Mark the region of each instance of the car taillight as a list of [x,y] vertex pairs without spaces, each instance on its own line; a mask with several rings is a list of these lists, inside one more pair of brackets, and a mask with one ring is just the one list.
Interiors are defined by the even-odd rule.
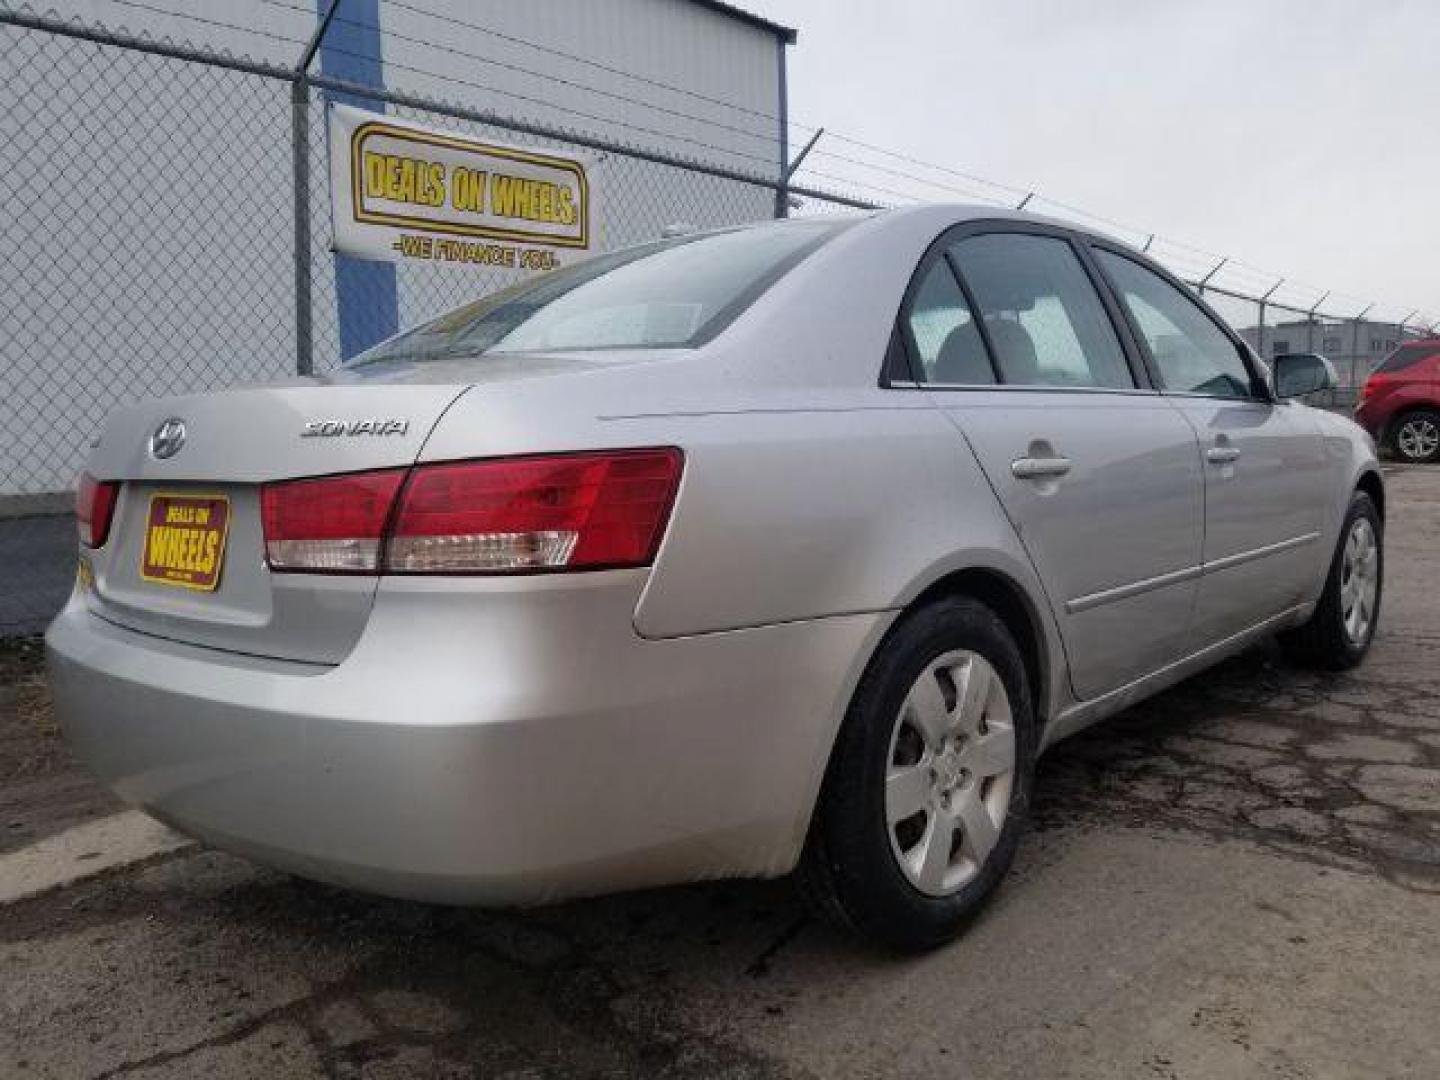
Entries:
[[79,479],[76,492],[76,517],[80,541],[85,547],[96,548],[103,546],[107,538],[120,485],[113,481],[98,481],[88,473],[83,473]]
[[646,565],[653,559],[669,514],[681,472],[682,458],[678,449],[658,449],[515,458],[417,467],[404,489],[386,556],[387,573],[451,573],[589,569]]
[[385,529],[395,497],[406,475],[405,469],[396,469],[283,482],[262,487],[261,510],[267,560],[273,570],[340,573],[377,573]]
[[272,570],[420,574],[507,573],[647,566],[654,558],[678,487],[683,461],[680,451],[669,448],[522,457],[418,466],[408,471],[394,470],[266,485],[261,494],[267,553]]

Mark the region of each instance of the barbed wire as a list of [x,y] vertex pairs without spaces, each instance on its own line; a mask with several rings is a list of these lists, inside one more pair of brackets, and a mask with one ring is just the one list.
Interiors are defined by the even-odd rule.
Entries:
[[[717,145],[712,141],[663,130],[545,100],[490,84],[389,59],[385,59],[331,44],[328,49],[331,53],[362,61],[379,68],[396,70],[501,96],[552,111],[666,140],[696,146],[709,153],[718,153],[763,165],[771,172],[778,168],[777,159]],[[115,4],[213,27],[246,33],[303,47],[305,42],[258,29],[144,3],[140,0],[107,0]],[[618,95],[610,95],[640,106],[646,104]],[[526,71],[536,77],[551,78],[543,73]],[[691,117],[696,123],[706,121]]]
[[[994,179],[826,128],[823,139],[883,159],[879,161],[817,145],[810,155],[839,167],[822,169],[808,162],[796,172],[796,182],[816,180],[906,204],[934,197],[874,177],[999,206],[1022,206],[1105,228],[1195,278],[1205,278],[1213,288],[1246,288],[1271,295],[1273,304],[1303,310],[1307,301],[1368,311],[1381,305],[1305,282],[1057,199],[1036,189]],[[768,173],[780,168],[777,158],[717,144],[717,139],[667,130],[541,98],[466,77],[331,45],[330,52],[376,66],[478,91],[597,124],[759,165]],[[760,143],[775,145],[776,136],[595,85],[551,71],[543,71],[339,14],[336,21],[379,33],[382,37],[524,76],[562,85],[576,91]],[[383,0],[387,6],[630,81],[777,124],[780,115],[673,84],[536,41],[493,26],[430,9],[411,0]],[[116,6],[281,43],[296,51],[305,43],[300,38],[138,0],[107,0]],[[310,9],[292,0],[261,0],[266,6],[314,18]],[[820,127],[787,118],[788,129],[818,134]]]
[[[388,6],[407,11],[561,58],[601,71],[653,87],[764,119],[778,124],[782,118],[777,114],[733,102],[622,69],[525,38],[515,34],[427,9],[406,0],[383,0]],[[817,127],[786,118],[789,125],[810,133],[816,132]]]
[[[776,132],[761,133],[633,97],[581,82],[550,72],[544,72],[452,46],[431,42],[371,23],[336,15],[334,22],[384,34],[388,38],[431,49],[467,60],[579,90],[637,107],[725,131],[775,147]],[[303,7],[280,0],[260,0],[262,4],[294,11],[306,11]],[[378,59],[377,63],[389,63]]]
[[177,18],[198,24],[273,40],[290,46],[297,52],[305,46],[306,42],[304,38],[292,38],[254,27],[229,22],[187,12],[180,12],[156,6],[137,0],[107,0],[118,6],[164,16]]

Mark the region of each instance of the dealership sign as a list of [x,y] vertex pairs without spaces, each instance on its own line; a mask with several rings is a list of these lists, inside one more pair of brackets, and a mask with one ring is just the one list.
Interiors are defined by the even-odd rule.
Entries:
[[579,157],[510,146],[401,121],[340,104],[328,108],[332,207],[336,251],[359,257],[404,262],[429,262],[538,270],[551,268],[590,252],[595,232],[588,160]]

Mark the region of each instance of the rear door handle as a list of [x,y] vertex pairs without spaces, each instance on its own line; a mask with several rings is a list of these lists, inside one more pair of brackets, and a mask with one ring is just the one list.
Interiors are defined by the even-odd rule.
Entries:
[[1066,475],[1072,468],[1071,460],[1062,456],[1052,457],[1022,457],[1012,461],[1011,470],[1015,478],[1024,480],[1052,478]]
[[1240,455],[1239,448],[1228,445],[1223,445],[1210,448],[1206,451],[1206,460],[1213,464],[1227,464],[1236,460]]

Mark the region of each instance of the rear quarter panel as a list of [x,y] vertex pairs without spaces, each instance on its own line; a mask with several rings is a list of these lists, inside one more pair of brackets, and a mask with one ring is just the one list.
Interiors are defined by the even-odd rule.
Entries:
[[1038,596],[1031,568],[972,455],[943,416],[918,395],[889,394],[900,401],[866,408],[739,413],[673,418],[646,428],[663,442],[666,435],[687,449],[686,471],[668,534],[636,613],[636,627],[644,636],[660,638],[902,607],[947,571],[975,565],[1000,570]]
[[675,637],[830,616],[901,608],[947,571],[972,566],[994,569],[1017,581],[1042,608],[1040,588],[1010,526],[968,447],[925,394],[869,388],[724,384],[710,377],[728,366],[723,355],[704,361],[654,364],[637,387],[633,371],[510,388],[501,396],[478,388],[454,407],[423,449],[421,461],[600,448],[678,446],[685,452],[684,473],[671,520],[634,618],[637,632],[652,638]]

